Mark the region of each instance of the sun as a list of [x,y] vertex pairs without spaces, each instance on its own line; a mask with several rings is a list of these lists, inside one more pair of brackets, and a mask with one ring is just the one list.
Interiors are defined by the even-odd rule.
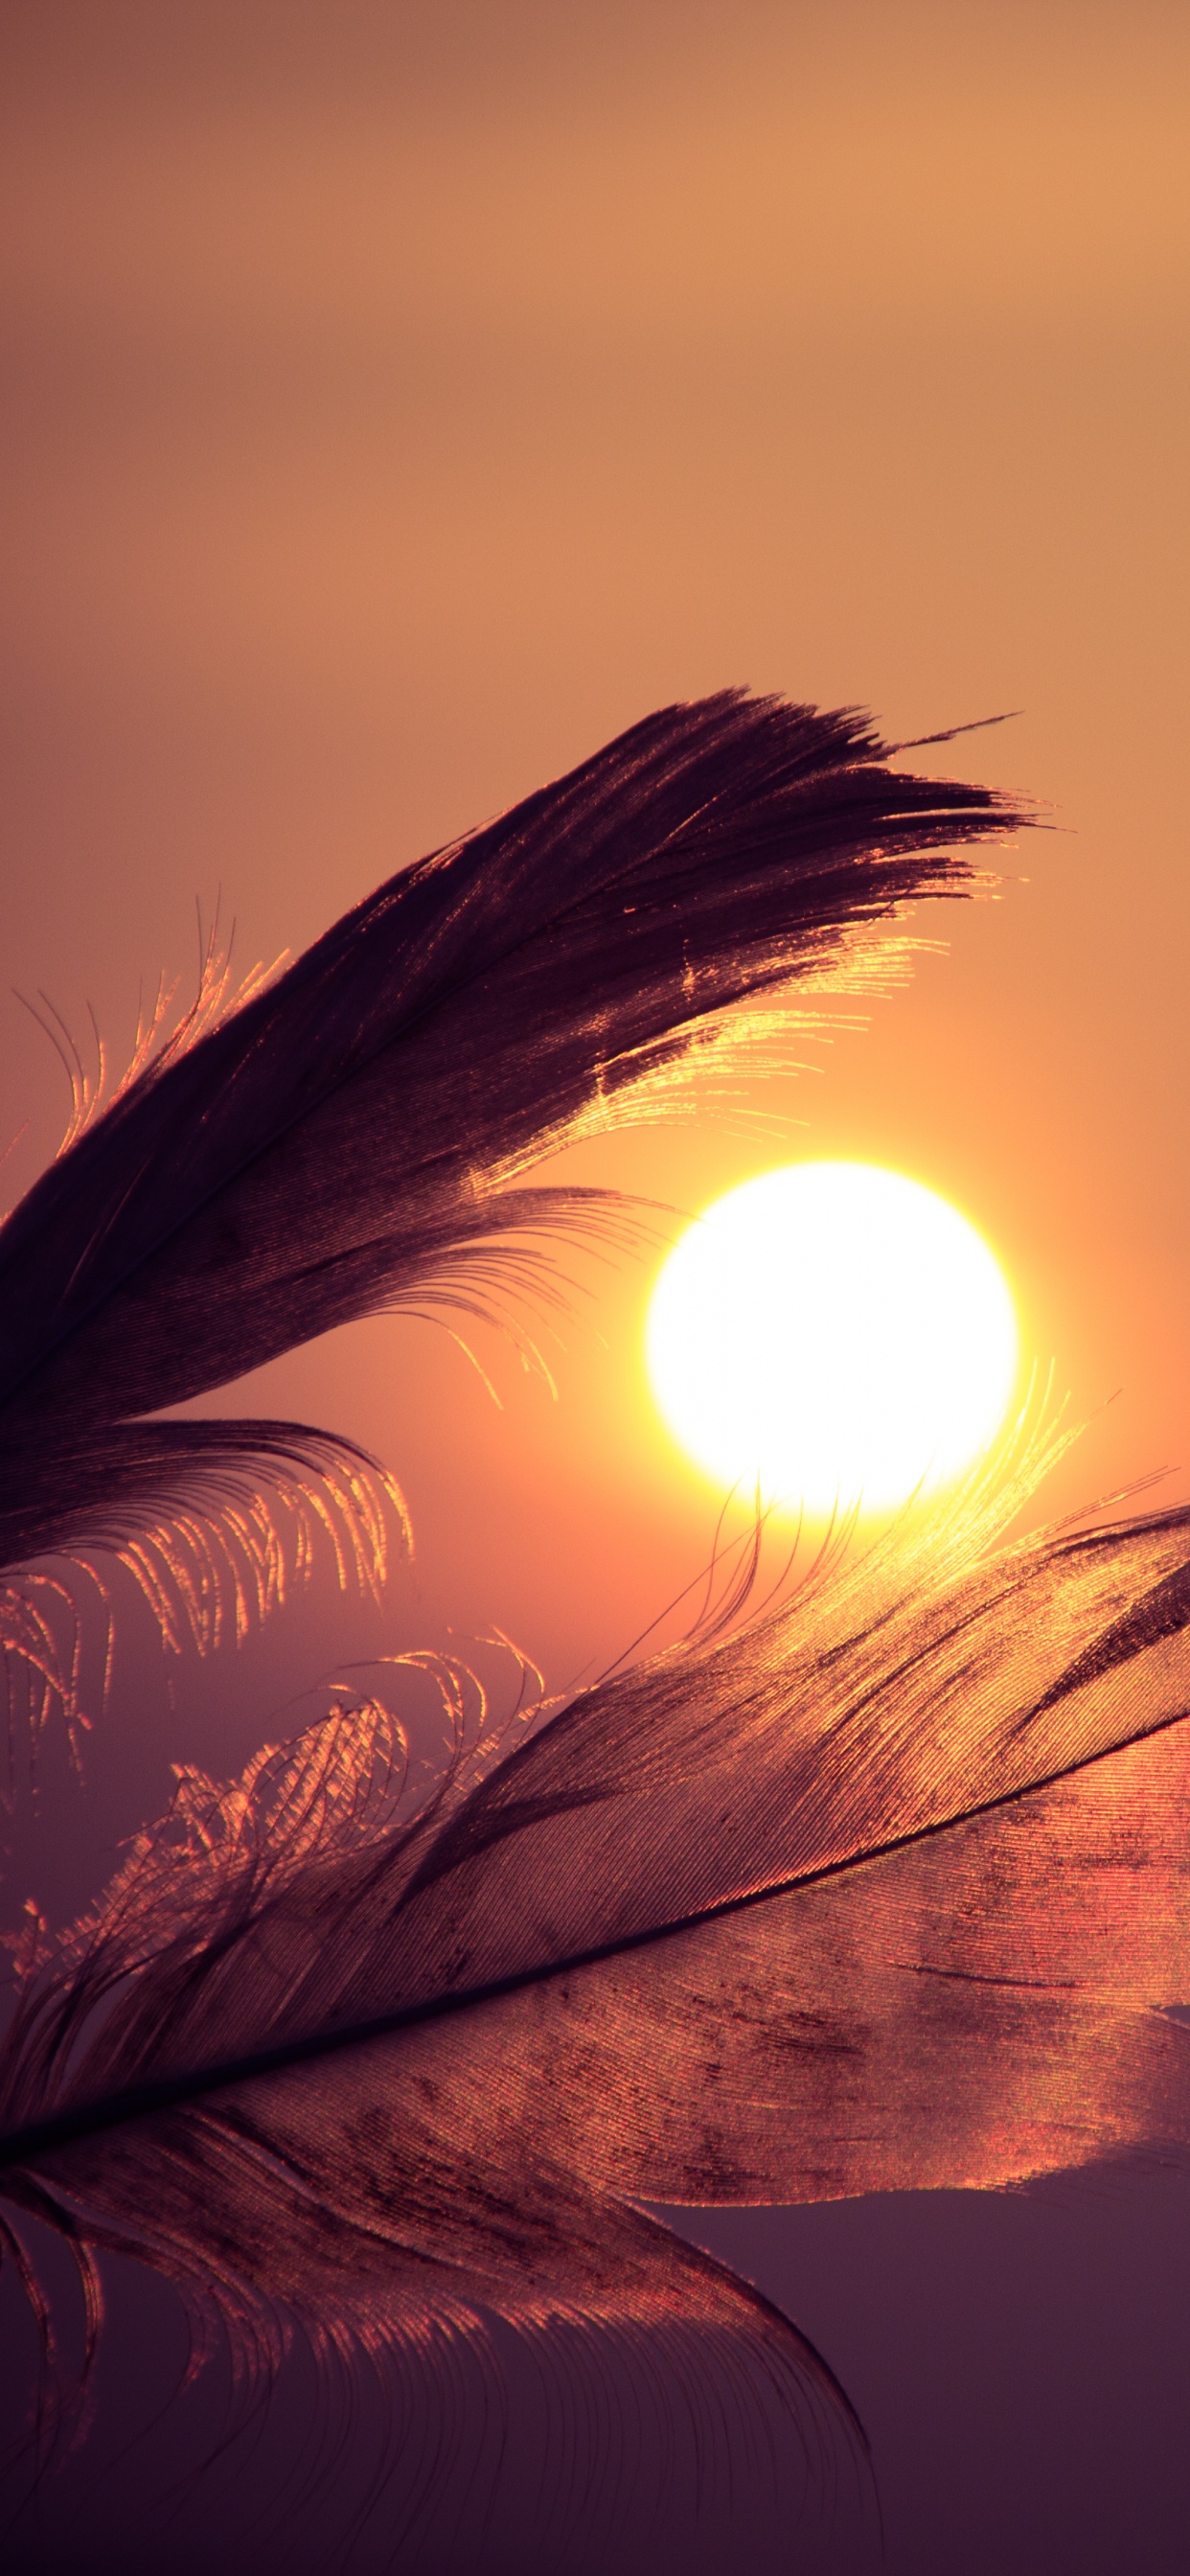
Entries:
[[817,1161],[771,1170],[720,1197],[683,1235],[661,1271],[648,1315],[646,1359],[661,1413],[680,1442],[713,1480],[780,1508],[823,1517],[839,1506],[874,1515],[949,1484],[983,1452],[1003,1418],[1018,1372],[1018,1339],[1012,1298],[994,1254],[968,1219],[934,1191],[893,1170],[856,1162]]

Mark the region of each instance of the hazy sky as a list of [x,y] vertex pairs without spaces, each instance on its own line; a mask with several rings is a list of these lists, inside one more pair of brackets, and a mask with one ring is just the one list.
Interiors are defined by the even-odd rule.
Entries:
[[[134,6],[10,0],[0,17],[0,182],[4,204],[3,740],[6,985],[50,996],[80,1034],[91,1002],[116,1058],[159,971],[192,974],[195,904],[221,902],[243,964],[298,948],[390,870],[532,789],[651,706],[733,682],[872,708],[894,738],[1020,708],[1016,721],[929,757],[1044,800],[1052,827],[1008,854],[1001,902],[918,919],[951,944],[858,1035],[805,1051],[813,1070],[752,1099],[785,1127],[710,1125],[587,1150],[581,1171],[693,1207],[769,1162],[808,1153],[886,1160],[955,1197],[995,1243],[1018,1293],[1025,1340],[1092,1425],[1051,1495],[1062,1510],[1169,1463],[1168,1500],[1190,1492],[1184,1105],[1188,1064],[1185,769],[1188,18],[1180,7],[833,0],[831,7],[482,0]],[[502,1622],[539,1653],[555,1686],[621,1648],[697,1566],[715,1507],[652,1417],[638,1359],[648,1265],[607,1279],[552,1359],[559,1399],[485,1339],[503,1412],[447,1337],[420,1323],[371,1323],[273,1369],[244,1403],[328,1422],[382,1451],[408,1490],[421,1553],[405,1621]],[[13,1190],[33,1176],[61,1124],[62,1071],[17,1001],[0,1001],[0,1049]]]

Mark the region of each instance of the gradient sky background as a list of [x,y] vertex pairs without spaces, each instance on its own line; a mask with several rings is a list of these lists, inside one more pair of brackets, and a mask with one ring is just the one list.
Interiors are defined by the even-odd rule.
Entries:
[[[996,1245],[1018,1295],[1024,1338],[1091,1426],[1042,1507],[1062,1511],[1167,1465],[1162,1500],[1190,1492],[1190,1397],[1184,1360],[1190,1229],[1183,1173],[1188,897],[1185,851],[1187,15],[1161,1],[703,6],[701,0],[406,0],[134,6],[9,0],[0,15],[0,166],[4,204],[4,980],[127,1052],[141,988],[194,969],[194,899],[234,920],[241,965],[299,948],[393,868],[518,798],[654,705],[738,681],[824,703],[865,702],[894,738],[1020,708],[1017,720],[928,757],[1045,800],[1053,827],[1010,852],[999,903],[918,916],[950,953],[752,1105],[788,1123],[776,1136],[717,1122],[584,1149],[580,1172],[693,1208],[752,1171],[807,1152],[888,1161],[954,1197]],[[877,2207],[744,2222],[741,2256],[817,2335],[872,2424],[897,2570],[1183,2566],[1190,2505],[1184,2448],[1190,2219],[1179,2186],[1147,2180],[1098,2198]],[[60,1909],[164,1791],[170,1758],[231,1770],[261,1737],[261,1715],[350,1649],[499,1622],[538,1655],[555,1689],[619,1653],[702,1561],[715,1504],[651,1414],[638,1355],[649,1263],[589,1277],[588,1318],[551,1351],[558,1401],[491,1336],[477,1342],[504,1409],[442,1332],[411,1321],[363,1325],[264,1373],[243,1405],[327,1422],[382,1452],[408,1492],[419,1551],[382,1624],[319,1598],[220,1677],[162,1676],[129,1613],[124,1729],[54,1832],[30,1829],[28,1865]],[[62,1069],[17,1002],[2,1001],[0,1039],[10,1191],[26,1186],[61,1130]]]

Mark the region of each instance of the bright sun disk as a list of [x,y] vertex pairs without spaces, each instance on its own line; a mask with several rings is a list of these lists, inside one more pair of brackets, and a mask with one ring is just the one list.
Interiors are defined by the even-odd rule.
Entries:
[[677,1438],[716,1482],[814,1516],[857,1503],[865,1513],[892,1510],[917,1490],[934,1491],[952,1481],[982,1453],[1002,1420],[1017,1375],[1018,1343],[1012,1296],[992,1252],[971,1223],[936,1193],[894,1171],[857,1162],[806,1162],[765,1173],[719,1198],[684,1234],[662,1269],[647,1318],[647,1365],[660,1409]]

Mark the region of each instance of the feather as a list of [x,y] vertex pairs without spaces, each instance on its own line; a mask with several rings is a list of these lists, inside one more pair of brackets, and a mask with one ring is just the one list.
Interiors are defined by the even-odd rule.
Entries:
[[673,1649],[574,1702],[404,1814],[399,1730],[377,1710],[340,1713],[221,1792],[192,1774],[63,1955],[29,1974],[0,2077],[0,2178],[11,2207],[55,2226],[75,2250],[95,2313],[94,2256],[107,2247],[137,2254],[178,2284],[200,2324],[222,2324],[246,2379],[271,2371],[295,2323],[323,2355],[396,2352],[449,2391],[451,2338],[480,2353],[494,2315],[528,2334],[581,2318],[627,2346],[707,2335],[795,2399],[829,2385],[788,2321],[639,2205],[812,2197],[919,2183],[999,2184],[1148,2139],[1184,2153],[1190,2119],[1187,2036],[1166,2013],[1190,1975],[1188,1511],[971,1557],[987,1526],[969,1500],[950,1520],[804,1590],[737,1636]]
[[496,823],[392,878],[275,981],[211,1027],[208,1008],[90,1120],[0,1228],[0,1539],[11,1563],[48,1548],[85,1545],[105,1455],[104,1529],[119,1508],[164,1511],[182,1487],[200,1504],[217,1444],[257,1472],[300,1461],[307,1496],[316,1434],[259,1425],[207,1431],[158,1423],[152,1439],[112,1439],[109,1428],[198,1396],[348,1318],[429,1295],[473,1304],[516,1259],[515,1238],[611,1217],[608,1194],[506,1186],[535,1158],[637,1101],[746,997],[839,974],[864,931],[915,895],[968,892],[977,879],[954,848],[1024,817],[990,790],[899,774],[865,720],[730,693],[656,714]]
[[[1146,2139],[1183,2153],[1190,2119],[1183,2033],[1165,2009],[1186,1991],[1190,1512],[988,1550],[1030,1482],[1029,1459],[854,1561],[837,1561],[741,1631],[704,1635],[461,1752],[432,1791],[412,1791],[399,1724],[381,1707],[344,1710],[222,1788],[190,1772],[92,1912],[49,1957],[31,1957],[0,2061],[0,2176],[7,2248],[49,2333],[22,2216],[48,2223],[73,2250],[95,2332],[103,2251],[134,2253],[182,2290],[203,2349],[226,2333],[243,2383],[267,2379],[296,2331],[329,2369],[360,2352],[433,2384],[445,2421],[463,2356],[488,2371],[494,2319],[534,2338],[569,2322],[640,2358],[664,2341],[689,2385],[693,2355],[717,2344],[740,2390],[776,2387],[799,2414],[839,2393],[789,2321],[643,2205],[811,2197],[919,2182],[1002,2183]],[[0,1534],[11,1563],[48,1548],[184,1551],[227,1528],[268,1591],[270,1479],[300,1513],[321,1487],[374,1549],[368,1460],[302,1425],[144,1420],[354,1314],[431,1295],[480,1300],[528,1234],[611,1215],[603,1196],[522,1187],[528,1162],[643,1096],[748,996],[837,974],[866,928],[915,893],[963,892],[976,880],[942,845],[1001,829],[1013,810],[984,791],[897,776],[862,722],[730,695],[656,716],[500,823],[394,879],[272,986],[140,1074],[40,1181],[0,1235],[4,1449]]]

